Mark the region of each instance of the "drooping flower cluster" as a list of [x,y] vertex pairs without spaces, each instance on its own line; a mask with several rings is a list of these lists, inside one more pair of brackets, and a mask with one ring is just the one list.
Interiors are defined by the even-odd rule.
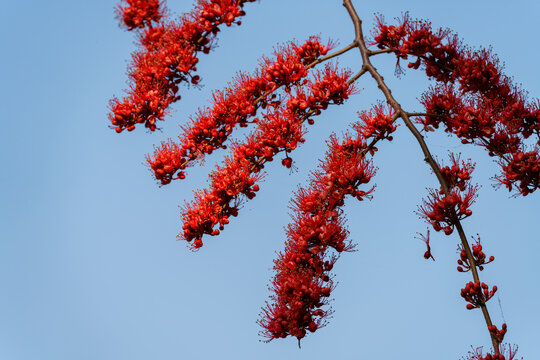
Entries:
[[374,169],[364,158],[366,147],[365,141],[361,136],[355,139],[349,138],[339,144],[336,138],[332,136],[326,158],[321,166],[321,170],[312,174],[309,188],[299,190],[293,203],[294,218],[287,230],[287,241],[284,252],[279,255],[274,267],[276,274],[272,284],[272,303],[267,305],[259,322],[264,329],[262,333],[269,341],[276,338],[283,338],[290,335],[300,339],[304,337],[308,331],[313,332],[323,326],[330,311],[321,309],[326,305],[334,285],[330,274],[337,257],[328,253],[333,249],[338,253],[352,250],[353,246],[347,240],[348,233],[344,227],[341,208],[347,195],[353,196],[360,200],[368,196],[374,188],[364,191],[357,189],[363,184],[367,184],[374,174]]
[[497,58],[488,50],[483,49],[476,51],[463,47],[457,37],[446,30],[432,31],[430,22],[409,19],[406,15],[397,26],[386,25],[383,19],[379,18],[373,43],[382,49],[393,50],[399,59],[406,59],[410,56],[416,57],[416,61],[408,65],[413,68],[424,67],[428,76],[442,83],[438,86],[432,87],[422,98],[422,102],[426,109],[427,116],[420,121],[427,130],[444,125],[445,131],[454,133],[465,143],[472,143],[485,147],[491,156],[496,156],[503,170],[501,175],[496,178],[510,190],[515,186],[522,195],[527,195],[540,187],[540,158],[538,145],[530,150],[524,141],[534,134],[540,146],[540,108],[538,102],[528,103],[523,91],[513,85],[509,78],[504,75]]
[[[312,115],[317,115],[331,104],[342,104],[355,89],[349,84],[350,72],[338,72],[335,66],[327,65],[324,69],[316,72],[313,80],[309,80],[286,95],[284,100],[276,102],[274,106],[268,107],[262,119],[258,121],[256,130],[249,135],[244,143],[233,144],[232,154],[225,159],[223,166],[218,167],[210,176],[210,189],[197,193],[193,202],[187,205],[183,211],[183,230],[178,238],[191,242],[194,249],[202,246],[202,236],[206,234],[216,236],[232,216],[236,216],[240,205],[245,198],[252,199],[259,186],[255,183],[262,177],[261,172],[266,162],[271,161],[279,152],[284,152],[286,156],[304,141],[305,127],[303,122],[313,123]],[[283,165],[290,167],[289,161],[284,161]]]
[[[353,245],[348,241],[341,208],[347,195],[362,200],[370,197],[373,187],[367,190],[359,190],[360,186],[369,182],[376,171],[365,157],[368,153],[374,154],[376,142],[384,138],[382,129],[388,128],[389,123],[378,121],[383,118],[394,118],[392,113],[383,114],[382,106],[378,105],[371,111],[360,114],[361,121],[353,125],[355,136],[348,136],[340,143],[334,135],[328,143],[329,148],[319,170],[311,174],[309,187],[299,189],[293,201],[293,222],[287,227],[287,238],[285,249],[275,261],[274,269],[276,273],[271,286],[272,295],[271,300],[263,310],[259,323],[263,329],[261,333],[268,341],[293,335],[299,340],[305,336],[308,331],[313,332],[325,325],[330,311],[322,308],[328,304],[328,299],[334,286],[330,272],[337,259],[336,253],[330,254],[332,249],[338,253],[353,250]],[[368,136],[373,139],[368,146],[364,130],[372,124],[382,124]]]
[[427,198],[419,208],[419,215],[431,224],[436,231],[443,230],[446,235],[450,235],[453,231],[455,224],[472,214],[470,208],[476,198],[477,186],[473,186],[470,182],[471,178],[470,176],[474,168],[474,164],[462,161],[460,165],[460,158],[451,154],[452,165],[443,167],[439,167],[448,188],[447,192],[443,191],[442,187],[438,190],[431,189]]
[[329,46],[323,46],[317,37],[311,37],[301,46],[293,42],[275,51],[275,59],[264,58],[260,68],[255,71],[253,75],[242,74],[238,75],[233,85],[224,90],[213,93],[213,105],[199,112],[189,125],[183,127],[183,132],[179,137],[179,143],[171,141],[165,142],[156,148],[153,155],[147,157],[147,161],[157,180],[163,185],[170,183],[174,179],[185,179],[185,169],[206,154],[211,154],[214,150],[226,147],[225,143],[237,124],[241,127],[246,127],[250,118],[254,117],[259,109],[276,103],[276,96],[275,92],[279,87],[284,87],[286,92],[306,78],[312,62],[329,51]]
[[[480,242],[480,237],[478,236],[476,241],[472,248],[472,253],[476,265],[480,271],[484,271],[484,265],[493,262],[495,258],[494,256],[490,256],[486,262],[486,254],[483,252],[481,243]],[[458,248],[460,255],[460,259],[457,260],[458,264],[457,270],[460,272],[467,272],[471,269],[471,265],[468,260],[466,252],[462,245],[459,245]]]
[[198,84],[200,77],[194,74],[198,60],[197,54],[201,52],[207,54],[213,47],[215,38],[221,24],[242,23],[236,19],[246,14],[243,9],[244,3],[256,0],[199,0],[194,10],[177,21],[165,19],[163,5],[158,1],[131,0],[126,2],[128,6],[119,6],[120,18],[128,29],[142,29],[139,35],[139,50],[134,53],[128,71],[129,89],[124,99],[113,98],[110,103],[111,112],[109,118],[114,128],[118,132],[134,130],[137,124],[143,124],[151,131],[157,130],[156,120],[163,120],[168,107],[172,103],[180,99],[177,86],[181,83]]

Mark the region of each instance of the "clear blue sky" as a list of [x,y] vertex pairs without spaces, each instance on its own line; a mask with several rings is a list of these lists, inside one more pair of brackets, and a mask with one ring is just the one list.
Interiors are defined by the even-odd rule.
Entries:
[[[252,70],[261,54],[269,54],[276,43],[317,33],[346,45],[353,39],[353,28],[340,0],[266,0],[246,6],[247,14],[241,27],[223,29],[217,50],[200,60],[204,89],[186,89],[160,132],[149,134],[140,129],[119,135],[107,128],[107,101],[125,87],[126,60],[133,49],[133,35],[119,29],[113,14],[113,1],[22,1],[3,2],[0,14],[0,101],[2,105],[0,196],[0,359],[12,360],[281,359],[458,359],[473,346],[490,345],[480,312],[467,310],[458,292],[471,277],[455,271],[457,236],[433,235],[432,246],[436,262],[423,260],[424,244],[414,238],[416,231],[425,231],[427,225],[413,214],[429,186],[436,185],[411,135],[401,125],[392,143],[385,143],[375,157],[377,188],[372,202],[348,201],[346,208],[351,236],[358,245],[358,252],[343,255],[334,269],[338,283],[332,305],[336,312],[327,327],[306,338],[300,351],[294,338],[261,344],[255,320],[268,295],[267,285],[275,252],[282,250],[290,193],[305,179],[325,150],[324,141],[332,131],[342,132],[360,111],[381,98],[371,78],[358,81],[362,92],[342,107],[329,109],[310,130],[306,143],[296,151],[298,172],[291,174],[279,164],[272,165],[258,197],[248,203],[220,236],[209,239],[197,254],[174,239],[181,226],[178,205],[192,198],[192,191],[205,185],[208,169],[224,155],[221,151],[208,158],[207,167],[192,169],[187,180],[159,189],[142,163],[155,142],[177,135],[179,125],[209,99],[211,90],[222,88],[237,70]],[[497,258],[481,275],[486,282],[501,289],[489,305],[495,324],[509,323],[508,341],[520,345],[520,354],[529,360],[539,359],[540,238],[538,230],[540,207],[538,192],[525,198],[511,198],[505,189],[493,190],[491,178],[499,169],[484,152],[441,134],[427,138],[433,152],[444,158],[449,148],[477,161],[476,180],[483,185],[471,217],[463,223],[468,234],[481,234],[486,253]],[[354,1],[368,30],[377,11],[391,19],[408,9],[413,17],[430,18],[435,26],[447,26],[458,32],[471,45],[493,46],[511,76],[534,96],[540,96],[540,77],[537,17],[540,7],[536,1]],[[379,57],[374,61],[406,109],[419,110],[417,99],[428,84],[419,72],[395,79],[392,57]],[[178,14],[191,9],[191,1],[170,0],[169,7]],[[342,64],[358,71],[360,59],[356,53],[343,59]]]

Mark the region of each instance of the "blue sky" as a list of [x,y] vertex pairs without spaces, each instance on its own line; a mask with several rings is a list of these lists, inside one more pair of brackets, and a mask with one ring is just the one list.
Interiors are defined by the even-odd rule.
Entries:
[[[328,326],[306,338],[300,351],[294,338],[261,344],[256,319],[266,300],[273,258],[282,248],[291,192],[303,183],[325,150],[324,140],[333,132],[341,133],[357,114],[382,97],[371,79],[363,78],[357,83],[362,92],[340,107],[327,110],[310,130],[306,143],[293,154],[299,171],[292,173],[277,164],[270,165],[259,195],[245,207],[220,236],[209,239],[197,254],[174,239],[181,227],[178,206],[191,199],[193,191],[204,186],[209,169],[222,158],[223,151],[209,156],[205,167],[192,168],[187,180],[159,188],[142,162],[155,143],[178,134],[178,126],[210,98],[211,89],[222,89],[238,70],[252,71],[261,55],[270,54],[275,44],[316,34],[337,40],[345,47],[353,38],[353,27],[340,1],[275,0],[249,4],[241,27],[223,29],[217,49],[200,61],[203,89],[182,89],[182,98],[159,132],[148,134],[141,129],[118,135],[107,127],[107,102],[125,88],[126,61],[134,47],[132,34],[120,30],[113,15],[113,1],[6,1],[0,13],[0,38],[2,45],[0,95],[4,116],[0,138],[2,168],[0,178],[0,360],[113,359],[308,359],[321,358],[352,359],[459,359],[473,346],[490,346],[480,311],[468,311],[458,293],[471,276],[455,271],[457,236],[433,235],[432,247],[436,262],[423,260],[424,245],[413,237],[427,228],[414,212],[435,179],[422,160],[419,147],[404,126],[400,126],[392,143],[384,143],[375,157],[377,189],[371,202],[348,201],[345,206],[351,237],[358,245],[358,252],[343,255],[334,269],[338,283],[332,304],[335,313]],[[486,254],[497,257],[480,276],[500,289],[489,305],[495,324],[508,323],[507,341],[518,344],[525,359],[540,359],[538,344],[540,252],[538,229],[540,205],[537,194],[513,199],[505,189],[493,190],[491,178],[499,169],[485,153],[438,132],[427,139],[433,152],[444,159],[449,149],[477,162],[474,178],[482,185],[472,216],[463,223],[468,235],[481,234]],[[534,97],[540,96],[536,18],[540,8],[537,2],[469,1],[440,2],[383,0],[375,2],[354,2],[368,32],[377,11],[392,19],[408,9],[413,17],[429,18],[435,26],[451,27],[472,46],[491,46],[506,65],[506,71]],[[406,109],[420,110],[417,99],[429,85],[420,72],[410,72],[400,79],[393,77],[395,58],[380,56],[374,62]],[[357,53],[350,53],[339,62],[357,72],[361,63]],[[191,1],[169,1],[169,7],[178,15],[191,8]]]

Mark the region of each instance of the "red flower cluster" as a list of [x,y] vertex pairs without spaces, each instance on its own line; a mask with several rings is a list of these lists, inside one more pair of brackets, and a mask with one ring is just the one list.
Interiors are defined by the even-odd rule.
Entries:
[[401,73],[401,68],[398,62],[402,59],[407,60],[409,56],[417,56],[416,61],[408,64],[409,68],[418,69],[423,62],[428,76],[433,77],[440,81],[447,81],[455,78],[456,56],[458,52],[457,46],[459,43],[456,36],[450,36],[450,31],[441,29],[434,33],[431,28],[431,23],[424,20],[411,20],[407,13],[399,21],[399,25],[387,25],[383,16],[377,16],[377,24],[373,31],[374,38],[369,45],[376,45],[380,49],[388,49],[393,50],[398,59],[397,67],[397,71]]
[[501,344],[498,349],[499,353],[498,354],[494,353],[487,353],[484,357],[482,347],[478,348],[473,352],[469,352],[467,360],[514,360],[516,356],[518,348],[517,346],[512,347],[505,344]]
[[339,253],[352,250],[353,246],[346,241],[348,232],[344,228],[341,208],[347,195],[353,196],[360,200],[367,198],[374,188],[364,191],[358,190],[359,186],[368,183],[374,174],[374,168],[363,158],[368,150],[364,137],[360,134],[355,138],[348,137],[340,144],[335,137],[331,137],[325,159],[321,165],[321,170],[312,174],[309,189],[300,189],[296,195],[292,209],[296,213],[292,224],[288,225],[285,252],[280,254],[274,265],[276,273],[272,283],[272,303],[263,309],[262,317],[259,323],[264,329],[261,334],[270,341],[276,338],[283,338],[289,335],[302,339],[308,331],[313,332],[325,324],[324,320],[330,312],[320,308],[328,304],[328,298],[334,286],[329,273],[337,258],[328,254],[330,248]]
[[[300,188],[294,200],[292,208],[295,213],[292,224],[288,226],[285,250],[275,261],[274,269],[276,274],[272,282],[272,290],[271,303],[264,308],[259,324],[263,327],[262,335],[270,341],[274,339],[295,336],[299,340],[305,336],[308,331],[313,332],[325,325],[325,320],[331,311],[322,309],[328,302],[328,298],[334,287],[330,273],[337,257],[328,253],[331,248],[338,253],[353,250],[353,245],[346,241],[347,232],[344,228],[341,209],[346,196],[352,196],[360,200],[369,197],[374,188],[364,191],[358,188],[363,184],[367,184],[374,175],[375,170],[365,158],[368,152],[372,154],[376,151],[374,146],[377,141],[389,137],[381,136],[389,127],[389,123],[379,119],[393,119],[391,108],[388,114],[383,114],[382,106],[378,105],[371,111],[360,114],[361,121],[353,125],[356,136],[347,136],[340,144],[334,135],[330,138],[328,150],[319,170],[311,174],[309,189]],[[369,126],[375,126],[376,131],[370,132],[369,137],[373,138],[368,146],[365,131]]]
[[433,227],[437,231],[443,230],[446,235],[450,235],[457,220],[461,220],[471,215],[472,211],[469,209],[476,198],[476,187],[469,187],[467,192],[463,193],[454,187],[447,195],[441,195],[439,191],[430,191],[428,199],[424,201],[424,205],[420,206],[420,213]]
[[[477,139],[488,139],[495,133],[496,117],[492,107],[482,108],[482,104],[478,101],[472,100],[464,102],[460,94],[457,93],[452,85],[443,85],[431,89],[428,93],[424,94],[422,98],[422,102],[425,107],[428,114],[422,122],[427,129],[431,126],[438,128],[441,121],[446,127],[445,131],[454,133],[462,139],[462,143],[466,143],[473,142]],[[499,154],[501,149],[493,149],[495,154]]]
[[425,67],[427,75],[445,84],[431,88],[423,97],[422,101],[428,115],[420,121],[427,130],[438,128],[441,123],[445,125],[445,131],[454,133],[461,138],[463,143],[473,143],[485,147],[491,156],[498,156],[504,173],[496,179],[510,190],[515,185],[522,195],[527,195],[540,187],[540,156],[538,147],[528,151],[524,141],[535,133],[540,140],[540,108],[538,103],[527,103],[524,93],[511,82],[502,72],[497,58],[489,51],[483,49],[476,51],[463,47],[457,37],[444,30],[432,31],[430,22],[410,20],[406,15],[397,26],[389,26],[379,17],[374,42],[379,48],[393,50],[399,59],[405,59],[409,56],[414,56],[418,59],[408,66],[417,69],[421,64]]
[[[193,248],[202,247],[202,236],[206,234],[214,236],[219,234],[218,225],[221,230],[231,216],[236,215],[243,198],[252,199],[258,189],[256,182],[261,178],[261,171],[267,161],[271,161],[280,152],[287,154],[295,149],[299,143],[303,143],[305,130],[303,124],[305,120],[327,108],[329,104],[341,104],[355,89],[348,83],[350,72],[338,72],[335,67],[328,65],[325,69],[316,73],[313,81],[306,81],[303,86],[311,93],[305,94],[302,88],[297,88],[296,95],[288,94],[286,104],[277,102],[274,108],[267,108],[267,112],[259,122],[256,130],[249,135],[245,144],[233,144],[232,155],[226,158],[223,166],[217,168],[210,176],[210,189],[197,193],[194,201],[186,206],[183,212],[183,232],[179,235],[180,239],[190,242],[194,239]],[[290,165],[287,161],[284,166]]]
[[471,310],[479,307],[486,303],[493,296],[497,290],[497,286],[493,286],[491,291],[485,283],[478,281],[474,282],[470,282],[466,284],[465,288],[461,289],[461,295],[469,304],[466,306],[468,310]]
[[452,154],[451,156],[452,166],[439,167],[448,187],[448,192],[446,193],[442,190],[430,190],[428,198],[419,209],[419,214],[431,224],[436,231],[443,230],[446,235],[450,235],[457,221],[464,219],[472,214],[470,207],[474,202],[476,198],[477,187],[470,184],[470,175],[474,168],[474,164],[463,162],[459,164],[460,159]]
[[359,115],[362,122],[358,123],[358,127],[356,130],[367,139],[370,138],[381,140],[386,139],[390,141],[394,138],[390,135],[397,129],[397,125],[394,124],[395,120],[394,111],[391,106],[387,106],[386,113],[382,104],[376,104],[370,112],[361,112]]
[[518,187],[521,194],[525,196],[534,191],[540,187],[540,154],[537,148],[534,151],[526,152],[517,151],[513,153],[511,159],[507,163],[501,162],[503,173],[496,178],[511,191],[513,185]]
[[164,142],[155,150],[153,155],[147,157],[147,161],[156,178],[163,185],[170,183],[174,179],[182,179],[186,176],[184,170],[206,154],[211,154],[214,150],[227,147],[224,144],[233,131],[236,125],[247,127],[248,119],[255,116],[259,108],[266,108],[268,104],[275,103],[275,90],[282,86],[288,91],[308,75],[309,65],[318,57],[327,53],[330,47],[321,45],[317,37],[310,37],[304,44],[298,45],[292,42],[286,46],[279,48],[275,53],[275,60],[264,58],[261,68],[255,71],[254,75],[239,74],[233,85],[222,91],[213,94],[213,105],[209,108],[199,112],[189,125],[183,128],[183,132],[179,137],[179,144],[172,141]]
[[[486,255],[483,251],[480,242],[480,238],[479,235],[475,243],[472,247],[472,252],[476,265],[480,271],[483,271],[485,265],[494,261],[494,256],[490,256],[488,261],[486,261]],[[457,249],[460,251],[460,259],[457,261],[459,265],[456,269],[460,272],[468,272],[471,268],[470,264],[465,251],[460,244]]]
[[[181,98],[177,94],[179,84],[183,82],[199,83],[199,75],[193,75],[198,61],[197,55],[199,52],[208,53],[213,46],[213,42],[222,23],[229,26],[239,17],[245,15],[243,8],[244,3],[256,0],[200,0],[192,12],[183,16],[178,22],[162,20],[163,11],[158,1],[128,1],[129,7],[120,7],[122,21],[129,28],[137,28],[148,27],[139,35],[140,49],[133,54],[128,74],[130,88],[127,92],[127,97],[122,100],[115,98],[111,99],[109,119],[117,132],[121,132],[125,129],[132,132],[137,124],[143,124],[151,131],[157,130],[156,121],[162,120],[169,105]],[[160,20],[157,27],[152,27],[152,21],[156,22]]]
[[502,342],[507,331],[507,327],[506,323],[503,323],[501,328],[500,330],[494,325],[488,326],[488,329],[493,336],[497,339],[498,343],[502,343]]
[[376,17],[377,25],[372,31],[374,37],[373,41],[372,41],[367,44],[372,45],[377,45],[379,49],[395,49],[397,54],[400,54],[399,48],[403,38],[407,35],[408,31],[409,16],[406,13],[399,25],[387,25],[384,18],[380,13]]
[[528,195],[540,187],[540,155],[538,146],[528,152],[523,140],[532,134],[534,128],[528,125],[533,123],[532,118],[536,118],[535,133],[539,132],[536,128],[540,126],[540,112],[533,110],[539,114],[525,114],[524,102],[515,103],[504,107],[497,104],[499,97],[495,97],[491,100],[485,96],[481,98],[465,98],[452,87],[447,85],[433,88],[423,96],[422,101],[429,115],[423,120],[423,125],[437,128],[441,122],[446,126],[446,131],[452,132],[462,139],[462,143],[475,143],[486,148],[491,156],[497,156],[503,172],[496,178],[511,191],[514,185],[523,196]]
[[126,27],[129,31],[146,27],[151,27],[153,23],[158,23],[162,18],[165,11],[164,6],[164,2],[159,0],[121,0],[126,5],[118,5],[116,11],[122,25]]
[[452,164],[448,166],[441,167],[440,170],[449,188],[456,187],[461,191],[465,191],[471,179],[471,174],[474,170],[475,164],[470,163],[462,161],[460,165],[460,156],[456,156],[451,153],[450,157]]

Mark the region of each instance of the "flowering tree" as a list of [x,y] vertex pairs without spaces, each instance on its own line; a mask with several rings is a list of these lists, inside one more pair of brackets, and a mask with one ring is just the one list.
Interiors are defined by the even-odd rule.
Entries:
[[[514,359],[517,348],[502,343],[508,326],[493,324],[486,304],[498,289],[481,281],[478,273],[495,258],[485,254],[478,236],[471,245],[460,222],[472,215],[471,206],[476,199],[478,186],[471,182],[475,164],[451,153],[448,163],[436,162],[423,136],[442,126],[446,132],[457,136],[463,144],[477,145],[487,150],[502,168],[495,180],[517,196],[527,196],[540,187],[540,102],[531,100],[505,75],[495,55],[488,49],[472,49],[465,46],[457,35],[448,30],[434,29],[428,21],[412,19],[406,14],[393,25],[387,24],[381,15],[369,36],[364,35],[361,21],[351,1],[343,0],[344,5],[354,25],[354,39],[350,45],[337,49],[335,43],[313,36],[302,42],[291,42],[278,47],[272,57],[262,57],[259,68],[249,73],[239,73],[228,88],[214,92],[211,104],[194,115],[177,139],[163,142],[147,158],[148,167],[160,185],[187,178],[187,169],[218,149],[231,149],[222,164],[211,173],[209,187],[196,193],[192,202],[186,204],[182,211],[183,225],[179,237],[197,251],[208,236],[217,236],[240,211],[242,204],[256,196],[265,165],[279,155],[283,166],[293,168],[292,152],[305,141],[308,126],[331,105],[340,105],[359,92],[354,83],[364,75],[375,79],[385,101],[362,112],[347,134],[329,138],[327,152],[318,169],[312,172],[309,183],[299,189],[292,200],[293,222],[288,226],[285,248],[275,261],[271,298],[260,315],[261,334],[266,341],[291,336],[301,339],[325,325],[331,312],[327,305],[335,285],[331,271],[340,254],[354,250],[355,245],[349,240],[342,209],[346,198],[353,197],[360,201],[371,198],[374,187],[370,183],[376,172],[372,160],[383,141],[392,141],[398,122],[402,121],[415,137],[440,187],[429,191],[417,213],[435,230],[449,236],[457,232],[460,242],[457,271],[471,273],[472,279],[460,290],[468,310],[481,310],[492,344],[492,351],[484,355],[480,348],[469,354],[470,359]],[[123,27],[137,33],[139,48],[133,55],[128,74],[129,88],[124,99],[112,99],[109,119],[115,132],[132,131],[142,124],[152,133],[165,118],[169,106],[180,99],[179,84],[197,84],[202,80],[197,73],[198,56],[208,53],[214,48],[219,31],[225,26],[240,25],[245,5],[254,0],[200,0],[191,12],[173,20],[160,0],[125,0],[116,9]],[[401,106],[370,59],[384,54],[396,57],[398,73],[404,64],[411,69],[424,71],[434,84],[421,97],[422,111],[414,112]],[[357,51],[360,64],[356,72],[339,68],[335,59],[349,51]],[[244,141],[230,141],[230,136],[239,126],[253,129]],[[429,231],[420,238],[426,243],[425,259],[432,259]]]

